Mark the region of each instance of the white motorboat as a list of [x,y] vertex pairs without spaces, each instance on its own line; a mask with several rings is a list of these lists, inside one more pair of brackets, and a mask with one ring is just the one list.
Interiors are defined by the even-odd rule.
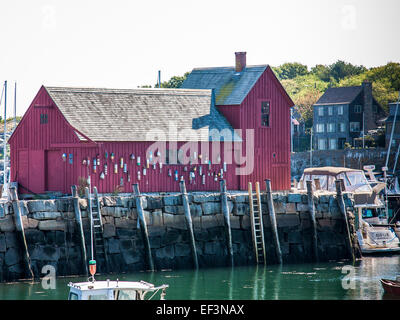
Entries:
[[386,216],[381,214],[385,207],[385,203],[379,198],[379,194],[385,187],[385,183],[378,181],[372,174],[373,166],[369,166],[367,172],[371,180],[367,180],[364,171],[355,169],[336,167],[325,167],[309,168],[305,169],[298,185],[298,190],[306,189],[306,181],[309,180],[313,181],[313,189],[320,192],[335,192],[336,188],[335,181],[339,179],[343,181],[342,186],[343,192],[349,192],[353,194],[356,220],[356,231],[361,251],[363,254],[374,253],[391,253],[400,252],[400,245],[398,236],[395,232],[395,226],[388,224]]
[[[93,216],[91,208],[89,212],[91,224],[91,259],[89,262],[89,271],[91,276],[87,282],[69,283],[68,285],[70,289],[68,297],[68,300],[149,300],[159,297],[160,300],[165,300],[166,289],[170,286],[164,284],[159,286],[143,281],[133,282],[135,281],[112,281],[108,280],[104,281],[96,281],[94,277],[96,273],[96,262],[94,259],[94,239]],[[92,201],[90,191],[89,193],[89,201]],[[101,214],[99,218],[101,219]]]
[[112,281],[108,280],[106,281],[92,281],[76,283],[69,283],[70,290],[68,300],[150,300],[159,296],[160,300],[164,300],[166,292],[165,291],[168,285],[154,286],[153,284],[142,281],[138,282],[128,281]]
[[357,231],[357,236],[360,247],[363,254],[391,253],[400,253],[400,242],[398,236],[392,226],[387,224],[385,217],[384,219],[377,217],[366,217],[364,214],[363,217],[359,222],[359,227]]

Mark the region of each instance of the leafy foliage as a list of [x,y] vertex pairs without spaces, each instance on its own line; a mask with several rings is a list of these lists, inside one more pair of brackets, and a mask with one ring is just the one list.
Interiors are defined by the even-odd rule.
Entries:
[[292,79],[298,76],[303,76],[309,74],[307,66],[296,62],[293,63],[285,63],[278,67],[273,67],[273,70],[277,76],[280,80],[291,79]]
[[388,111],[388,103],[397,100],[400,87],[400,63],[389,62],[385,65],[368,69],[361,65],[359,66],[339,60],[331,65],[325,65],[317,64],[308,71],[307,66],[297,63],[285,63],[277,67],[271,67],[296,105],[295,109],[308,128],[312,125],[312,106],[325,91],[328,87],[356,86],[360,86],[364,80],[372,81],[373,96],[386,112]]
[[[168,81],[162,82],[161,83],[161,88],[180,88],[180,87],[190,73],[191,72],[187,72],[182,76],[175,76],[171,77]],[[155,87],[157,86],[156,84]]]

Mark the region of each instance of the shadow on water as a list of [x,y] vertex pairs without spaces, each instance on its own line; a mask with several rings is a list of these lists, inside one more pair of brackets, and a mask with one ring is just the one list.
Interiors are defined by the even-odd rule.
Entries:
[[[169,284],[166,297],[169,300],[183,299],[197,300],[201,299],[208,300],[216,299],[227,300],[279,300],[292,299],[296,300],[349,299],[370,299],[374,300],[387,299],[399,299],[399,297],[384,295],[380,282],[381,278],[394,279],[400,272],[400,255],[390,257],[366,257],[361,261],[352,265],[348,262],[341,262],[310,264],[301,264],[262,266],[251,266],[201,269],[197,270],[166,270],[154,272],[140,272],[129,274],[107,275],[95,277],[99,280],[114,279],[136,281],[143,280],[157,285]],[[9,284],[0,284],[0,299],[54,299],[58,300],[67,299],[68,291],[67,283],[72,282],[87,281],[82,277],[57,278],[55,290],[47,290],[42,287],[41,282],[20,282]],[[347,276],[353,282],[354,288],[344,290],[343,285],[343,279]],[[354,273],[347,274],[342,272],[344,265]]]

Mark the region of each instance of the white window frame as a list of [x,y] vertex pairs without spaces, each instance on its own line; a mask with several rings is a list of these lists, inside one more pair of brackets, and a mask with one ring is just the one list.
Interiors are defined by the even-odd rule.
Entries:
[[353,112],[356,113],[362,113],[362,105],[354,105],[354,107]]
[[339,125],[339,132],[346,132],[346,123],[344,122],[340,122]]
[[318,106],[318,116],[322,117],[323,115],[324,117],[324,107],[320,106],[319,108]]
[[329,106],[328,109],[328,115],[331,116],[333,115],[334,111],[334,107],[333,106]]
[[327,139],[325,138],[319,138],[318,141],[318,150],[326,150],[327,148]]
[[338,105],[337,107],[337,111],[338,115],[343,115],[344,111],[344,109],[343,105]]
[[335,132],[335,130],[336,124],[334,123],[328,123],[327,126],[327,132]]
[[325,124],[323,123],[317,123],[316,126],[316,132],[319,133],[324,133],[325,131]]

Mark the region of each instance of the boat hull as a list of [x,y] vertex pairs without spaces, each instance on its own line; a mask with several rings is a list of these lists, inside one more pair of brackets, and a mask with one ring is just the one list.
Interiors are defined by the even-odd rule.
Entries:
[[363,254],[368,254],[372,255],[375,254],[399,254],[400,252],[400,247],[398,248],[371,248],[373,249],[367,248],[361,248],[362,255]]
[[387,279],[381,279],[381,282],[382,286],[386,293],[394,295],[400,296],[400,282]]

